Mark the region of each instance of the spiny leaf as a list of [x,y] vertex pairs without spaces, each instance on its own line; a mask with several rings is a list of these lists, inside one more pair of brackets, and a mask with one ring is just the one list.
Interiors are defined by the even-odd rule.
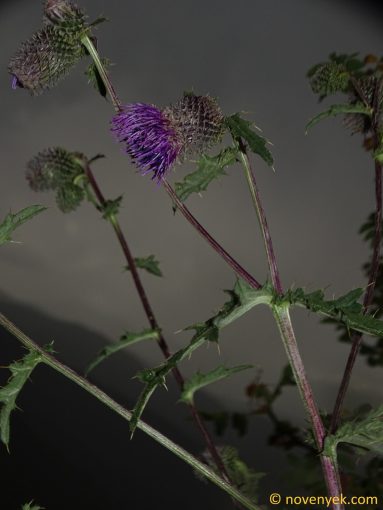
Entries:
[[299,288],[294,290],[290,290],[280,299],[288,301],[291,304],[303,306],[314,312],[336,320],[337,321],[344,324],[347,328],[358,331],[362,333],[380,337],[383,337],[383,321],[380,320],[370,315],[363,315],[362,305],[358,301],[364,292],[363,289],[355,289],[337,299],[331,300],[325,300],[323,291],[319,290],[308,294],[304,293],[303,289]]
[[[156,275],[154,276],[162,277],[163,275],[161,270],[159,266],[159,261],[156,260],[154,255],[149,255],[151,256],[140,258],[134,258],[136,266],[140,269],[144,269],[151,274]],[[127,265],[126,268],[129,272],[130,269]]]
[[[104,83],[96,66],[93,61],[88,67],[85,73],[88,79],[89,84],[90,84],[99,92],[102,97],[106,97],[107,91]],[[107,71],[111,65],[110,59],[104,58],[100,60]]]
[[134,432],[136,425],[144,410],[146,405],[157,386],[163,386],[167,375],[179,363],[187,357],[190,357],[193,352],[207,341],[218,341],[219,330],[226,326],[244,314],[253,307],[262,304],[270,304],[273,298],[273,294],[271,288],[267,285],[261,289],[255,290],[242,280],[238,280],[233,290],[228,292],[230,296],[230,300],[224,304],[222,308],[215,316],[204,322],[195,324],[186,328],[186,330],[192,329],[196,331],[188,345],[175,353],[165,362],[157,367],[140,372],[137,377],[146,384],[132,412],[132,417],[130,424],[132,433]]
[[207,189],[208,186],[213,180],[218,178],[223,175],[226,175],[225,168],[235,163],[237,158],[238,151],[232,147],[228,147],[220,152],[218,155],[210,157],[210,156],[203,154],[197,162],[197,170],[187,175],[182,182],[175,183],[175,190],[180,200],[184,201],[193,193],[199,193]]
[[27,503],[22,506],[22,510],[44,510],[43,507],[38,506],[33,504],[33,501],[32,501],[28,503]]
[[152,395],[159,385],[165,386],[165,381],[164,377],[160,383],[160,378],[156,378],[156,384],[147,384],[142,391],[138,399],[132,412],[132,415],[129,424],[130,429],[132,438],[137,426],[138,421],[142,415],[145,408]]
[[[258,501],[259,481],[264,477],[264,473],[259,473],[248,467],[244,461],[239,456],[239,454],[236,448],[229,446],[218,447],[218,452],[222,460],[229,477],[235,487],[236,487],[253,502],[257,505]],[[211,454],[205,453],[205,457],[208,464],[216,473],[217,471],[217,467],[210,455]]]
[[118,215],[121,204],[123,197],[122,195],[115,199],[107,200],[104,206],[103,207],[103,218],[107,220],[110,220],[113,216],[117,216]]
[[357,420],[344,423],[335,434],[328,436],[325,441],[324,454],[336,458],[336,448],[340,442],[352,444],[352,445],[369,450],[383,456],[383,406],[380,406],[378,409],[370,411],[364,418]]
[[46,207],[39,205],[34,205],[25,208],[18,212],[14,214],[10,213],[6,216],[4,220],[0,225],[0,245],[1,245],[12,240],[11,236],[14,230],[21,226],[23,224],[31,219],[38,214],[46,210]]
[[254,367],[251,365],[243,365],[230,368],[224,366],[220,366],[205,374],[198,372],[192,376],[189,380],[185,382],[183,390],[181,394],[180,400],[185,403],[189,404],[193,403],[194,393],[198,390],[208,385],[223,379],[227,378],[236,373]]
[[139,333],[133,333],[127,332],[122,336],[118,342],[105,346],[97,355],[94,361],[90,363],[86,370],[85,375],[87,375],[97,366],[103,361],[113,354],[127,347],[144,340],[152,339],[159,340],[159,332],[154,330],[148,330],[143,331]]
[[367,108],[364,104],[360,103],[354,104],[337,104],[330,107],[325,111],[320,113],[312,118],[307,124],[305,130],[306,135],[309,129],[323,119],[340,114],[364,114],[370,117],[372,112],[370,108]]
[[325,62],[317,65],[309,71],[308,75],[310,79],[310,84],[314,93],[319,94],[321,98],[322,98],[340,91],[347,91],[349,84],[350,75],[344,64],[333,62]]
[[16,400],[20,392],[30,376],[35,367],[42,361],[41,355],[31,350],[25,357],[18,361],[13,362],[8,368],[11,372],[11,376],[8,382],[4,387],[0,388],[0,402],[2,405],[0,411],[0,439],[5,444],[8,450],[10,431],[10,416],[12,412],[16,407]]
[[226,122],[232,136],[236,140],[241,139],[245,140],[253,153],[259,155],[269,166],[273,166],[273,158],[271,153],[267,147],[267,140],[263,137],[259,135],[253,130],[252,123],[241,118],[238,113],[226,118]]

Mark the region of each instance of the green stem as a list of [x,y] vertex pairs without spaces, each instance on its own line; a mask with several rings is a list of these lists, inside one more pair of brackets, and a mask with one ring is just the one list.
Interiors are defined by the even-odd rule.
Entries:
[[[287,305],[274,305],[272,309],[287,355],[303,403],[310,420],[317,448],[320,453],[323,449],[326,432],[314,398],[313,392],[308,380],[296,340]],[[282,295],[283,291],[271,237],[255,176],[248,158],[244,142],[240,138],[234,140],[238,145],[241,162],[243,166],[260,226],[266,251],[271,278],[274,289],[278,295]],[[338,497],[342,492],[338,467],[334,460],[321,454],[322,469],[329,496]],[[343,510],[343,505],[332,502],[333,510]]]
[[113,104],[114,108],[117,112],[121,111],[121,103],[110,80],[108,75],[98,53],[98,52],[89,36],[85,35],[81,40],[81,42],[88,51],[96,67],[105,86]]
[[[132,413],[123,407],[96,386],[76,373],[70,368],[60,362],[26,335],[4,316],[0,313],[0,325],[15,337],[26,347],[30,350],[39,353],[44,363],[63,375],[70,380],[81,387],[126,420],[131,421]],[[208,467],[202,463],[191,454],[155,429],[139,419],[137,426],[142,431],[187,463],[193,468],[213,483],[222,489],[239,502],[246,508],[250,510],[261,510],[259,506],[254,505],[251,501],[217,475]]]
[[240,159],[244,169],[254,206],[256,211],[264,242],[265,249],[267,256],[270,273],[274,289],[280,294],[283,292],[272,241],[267,222],[260,198],[259,192],[247,153],[246,148],[241,139],[238,140]]
[[[285,305],[273,306],[273,313],[280,332],[290,365],[291,365],[296,383],[307,413],[309,416],[318,452],[322,452],[326,433],[321,417],[319,413],[309,381],[308,381],[304,366],[299,351],[289,313],[289,307]],[[320,457],[323,473],[329,496],[335,498],[340,496],[342,491],[338,467],[335,459],[326,456],[321,453]],[[334,510],[340,510],[344,508],[343,505],[335,503],[333,499],[332,506]]]
[[[116,215],[112,214],[106,218],[112,226],[125,257],[139,297],[151,328],[159,331],[159,335],[158,344],[165,358],[168,359],[171,355],[169,347],[167,343],[155,316],[137,269],[136,263]],[[219,471],[225,480],[230,483],[231,481],[223,461],[215,445],[212,437],[194,403],[190,403],[189,406],[192,416],[206,443],[207,448],[211,455]],[[88,197],[98,210],[105,210],[107,202],[98,184],[88,163],[85,167],[84,170],[96,198],[95,199],[89,189]],[[182,392],[184,385],[184,377],[176,365],[172,372]]]

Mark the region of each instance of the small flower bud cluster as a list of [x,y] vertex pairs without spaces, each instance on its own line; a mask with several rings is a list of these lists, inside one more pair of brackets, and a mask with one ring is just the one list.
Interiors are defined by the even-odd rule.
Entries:
[[126,144],[126,151],[140,170],[144,173],[153,172],[153,178],[160,182],[167,172],[177,161],[181,161],[188,155],[195,153],[200,153],[219,142],[224,132],[224,117],[217,103],[213,98],[206,96],[197,96],[190,94],[185,94],[182,99],[175,104],[161,110],[153,105],[138,103],[125,106],[112,120],[112,131],[118,141]]
[[64,0],[48,0],[45,5],[44,20],[44,27],[38,31],[28,40],[24,42],[10,61],[8,69],[13,78],[12,88],[20,87],[29,90],[33,95],[37,95],[52,87],[86,54],[81,43],[81,38],[87,31],[84,13],[72,3]]
[[43,191],[52,190],[56,191],[56,201],[60,210],[64,212],[69,212],[77,208],[85,197],[84,189],[77,185],[75,179],[84,174],[84,166],[87,160],[83,154],[79,153],[69,152],[64,149],[59,147],[47,149],[41,152],[28,163],[26,178],[31,188],[35,191]]
[[322,96],[330,95],[340,91],[344,91],[348,89],[350,75],[344,65],[336,62],[330,62],[318,65],[310,79],[310,84],[313,92]]

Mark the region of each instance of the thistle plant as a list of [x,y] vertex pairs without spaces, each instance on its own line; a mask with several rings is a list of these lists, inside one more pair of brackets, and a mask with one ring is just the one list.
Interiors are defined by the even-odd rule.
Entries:
[[[160,277],[161,271],[154,256],[135,257],[118,220],[122,196],[107,200],[96,179],[92,165],[103,156],[89,157],[73,148],[50,147],[36,154],[27,165],[27,181],[34,192],[54,191],[58,208],[65,213],[73,212],[85,201],[90,202],[111,226],[120,246],[148,322],[147,330],[123,334],[118,342],[104,347],[82,377],[56,359],[52,346],[41,347],[1,314],[0,324],[25,346],[29,352],[23,359],[10,365],[11,376],[7,385],[0,390],[0,429],[2,442],[8,447],[10,439],[10,417],[19,394],[34,369],[43,362],[80,386],[129,422],[131,436],[139,428],[194,468],[199,475],[210,480],[228,493],[236,506],[259,510],[258,486],[262,476],[246,466],[232,447],[218,447],[206,421],[219,422],[212,413],[199,410],[195,402],[195,393],[200,389],[252,367],[248,363],[232,367],[220,365],[208,373],[198,372],[186,381],[179,366],[202,346],[210,342],[217,343],[222,329],[262,303],[270,309],[278,328],[288,362],[273,390],[258,379],[248,385],[246,392],[257,404],[251,412],[233,415],[232,422],[242,433],[249,424],[249,414],[266,414],[275,427],[270,441],[287,449],[300,448],[306,455],[296,461],[300,468],[321,469],[321,485],[302,484],[301,488],[326,490],[332,509],[344,509],[343,494],[364,478],[353,472],[345,485],[345,467],[337,446],[345,442],[347,456],[354,461],[362,449],[381,455],[383,435],[383,407],[342,419],[342,406],[364,333],[379,338],[374,354],[380,352],[383,335],[383,323],[375,313],[380,305],[377,299],[381,276],[382,207],[381,178],[383,155],[383,60],[370,55],[361,61],[357,55],[331,55],[328,61],[314,66],[308,74],[313,92],[322,100],[335,93],[344,93],[347,99],[345,103],[333,105],[310,121],[307,130],[324,118],[340,114],[345,115],[345,124],[354,133],[362,134],[365,149],[371,152],[375,174],[376,210],[363,232],[372,243],[373,252],[366,289],[353,289],[336,299],[326,299],[323,290],[308,293],[302,288],[284,289],[257,178],[255,163],[259,158],[272,168],[274,162],[268,142],[255,128],[253,123],[237,113],[225,116],[216,99],[210,96],[185,93],[170,106],[160,107],[151,104],[122,102],[117,95],[105,65],[106,60],[100,57],[92,28],[101,18],[89,25],[82,10],[68,0],[49,0],[44,4],[43,25],[16,53],[9,65],[13,88],[25,88],[35,95],[49,89],[82,58],[91,58],[89,71],[103,96],[108,95],[115,110],[110,126],[112,136],[121,143],[139,172],[149,175],[170,196],[175,213],[181,213],[185,218],[234,271],[237,280],[227,300],[213,317],[185,328],[194,332],[188,344],[172,354],[139,273],[143,269]],[[262,236],[268,264],[268,274],[258,279],[251,274],[207,231],[185,204],[190,195],[206,190],[211,182],[225,174],[230,166],[237,163],[241,164]],[[303,363],[289,311],[299,305],[333,323],[351,336],[352,348],[332,413],[321,412]],[[155,339],[165,359],[160,365],[143,370],[136,375],[142,384],[142,390],[132,410],[125,409],[89,381],[87,375],[110,356],[146,339]],[[199,459],[141,420],[155,390],[165,386],[169,373],[174,375],[180,390],[180,401],[186,404],[203,439],[205,451]],[[277,416],[274,404],[285,386],[297,387],[310,427],[305,433]],[[0,244],[10,241],[13,230],[44,208],[34,205],[16,214],[9,214],[0,226]],[[192,158],[197,158],[197,167],[173,188],[167,180],[170,170]],[[380,461],[374,458],[367,469],[381,469]],[[230,138],[229,146],[217,148],[225,139]]]

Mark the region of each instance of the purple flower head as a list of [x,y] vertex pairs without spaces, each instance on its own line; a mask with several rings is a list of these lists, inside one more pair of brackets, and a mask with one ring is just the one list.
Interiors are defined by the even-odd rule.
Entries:
[[171,123],[161,110],[152,105],[140,103],[126,105],[112,120],[112,131],[115,135],[118,141],[126,143],[126,150],[140,170],[145,174],[149,172],[153,172],[153,179],[161,180],[168,170],[176,161],[182,150],[182,143]]
[[13,75],[12,74],[11,85],[12,89],[15,90],[18,88],[22,88],[23,87],[21,83],[18,79],[17,76]]
[[195,96],[191,94],[185,94],[182,99],[175,104],[161,110],[153,105],[138,103],[125,106],[112,120],[112,131],[118,141],[126,144],[126,151],[132,158],[137,167],[144,173],[153,172],[153,178],[160,182],[172,165],[178,161],[182,161],[186,155],[195,152],[200,153],[220,140],[224,130],[224,118],[215,100],[207,96]]

